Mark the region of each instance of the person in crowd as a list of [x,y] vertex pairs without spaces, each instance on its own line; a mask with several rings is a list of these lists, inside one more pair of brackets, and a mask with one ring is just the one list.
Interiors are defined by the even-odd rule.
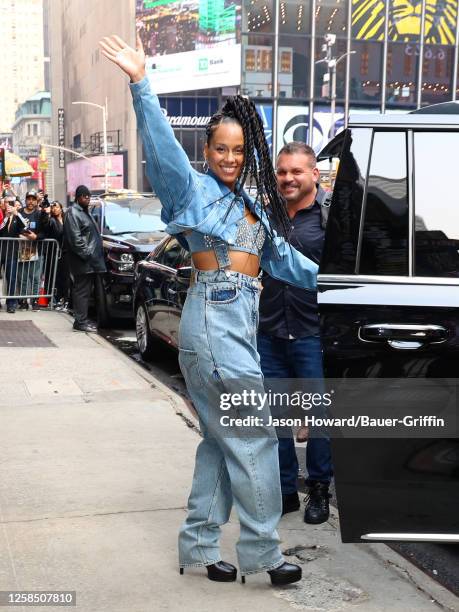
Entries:
[[106,271],[101,235],[95,221],[88,211],[91,195],[89,189],[84,185],[79,185],[75,193],[75,203],[66,212],[64,223],[64,244],[68,257],[68,265],[73,278],[73,296],[74,330],[93,333],[97,331],[96,327],[92,325],[88,318],[88,309],[91,292],[94,286],[96,295],[102,281],[101,275]]
[[[17,285],[18,240],[0,240],[0,258],[6,279],[6,288],[8,296],[12,296],[16,295]],[[3,210],[4,216],[0,226],[0,239],[9,238],[19,238],[25,229],[24,222],[21,220],[15,207],[16,196],[11,192],[7,192],[4,199]],[[8,313],[15,313],[17,306],[17,298],[7,297],[6,304]]]
[[[58,201],[52,201],[50,208],[50,217],[48,225],[47,238],[56,240],[59,247],[59,255],[56,272],[55,281],[55,296],[57,303],[56,310],[67,310],[69,299],[69,271],[66,251],[64,248],[64,212],[62,204]],[[55,271],[52,268],[52,273]]]
[[[18,295],[33,295],[38,296],[39,292],[40,288],[41,277],[44,265],[41,246],[38,241],[43,240],[46,236],[46,229],[48,221],[48,215],[38,205],[38,197],[36,191],[32,190],[26,193],[25,206],[19,211],[21,216],[26,220],[27,226],[21,236],[26,240],[19,245],[17,273],[17,289]],[[29,308],[26,298],[20,298],[19,305],[20,310]],[[39,310],[38,297],[32,297],[31,304],[33,310]]]
[[[261,360],[261,368],[266,379],[286,378],[323,379],[322,354],[316,292],[288,286],[281,280],[264,273],[260,305],[260,320],[258,338],[258,349]],[[327,194],[319,184],[319,175],[314,150],[303,142],[291,142],[281,149],[277,158],[276,171],[279,189],[286,201],[288,214],[292,224],[290,243],[307,257],[319,263],[323,247],[325,222],[329,204]],[[330,441],[327,435],[313,435],[307,442],[306,457],[308,500],[304,515],[304,522],[315,524],[325,522],[329,517],[329,486],[333,474]],[[297,489],[298,463],[293,437],[279,437],[279,454],[283,507],[283,514],[298,510],[300,503]]]
[[[267,420],[255,434],[233,425],[221,426],[217,404],[214,400],[232,381],[249,378],[253,389],[263,391],[262,377],[256,345],[259,286],[257,279],[260,265],[284,281],[306,288],[316,287],[317,265],[299,253],[273,230],[265,211],[266,199],[282,235],[288,234],[288,219],[284,203],[279,195],[261,120],[252,101],[240,96],[229,97],[222,110],[212,117],[206,129],[207,141],[205,145],[206,173],[194,171],[163,113],[145,72],[145,55],[138,37],[136,51],[115,35],[100,41],[103,54],[130,76],[130,87],[145,152],[147,176],[163,204],[162,217],[169,233],[174,234],[192,253],[193,269],[191,286],[182,313],[179,335],[179,362],[190,395],[199,416],[203,438],[198,447],[187,517],[179,533],[179,564],[181,574],[185,567],[206,566],[209,580],[232,581],[237,578],[237,568],[221,559],[219,544],[220,527],[229,520],[232,504],[236,505],[241,526],[237,552],[244,583],[246,574],[268,571],[272,584],[285,584],[301,580],[301,567],[283,560],[276,528],[281,516],[281,496],[276,432]],[[258,188],[255,202],[244,190],[244,184],[250,172]]]

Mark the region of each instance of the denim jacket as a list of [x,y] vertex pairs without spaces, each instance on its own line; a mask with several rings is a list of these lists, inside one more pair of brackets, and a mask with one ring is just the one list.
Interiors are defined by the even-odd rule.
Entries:
[[162,204],[162,220],[167,224],[166,231],[170,234],[175,235],[191,229],[219,238],[231,246],[235,241],[238,222],[244,217],[244,204],[262,221],[268,236],[264,244],[260,262],[261,268],[274,278],[305,289],[316,289],[316,278],[318,266],[300,253],[272,230],[259,202],[254,201],[245,191],[239,198],[212,174],[202,174],[193,169],[183,149],[175,138],[173,131],[160,107],[158,99],[151,89],[149,79],[146,77],[139,82],[130,84],[134,107],[146,157],[146,174]]

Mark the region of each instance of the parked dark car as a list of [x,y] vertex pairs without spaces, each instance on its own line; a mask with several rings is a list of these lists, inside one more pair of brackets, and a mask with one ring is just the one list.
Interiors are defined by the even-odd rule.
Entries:
[[[434,378],[456,378],[459,371],[459,217],[455,182],[459,144],[459,104],[435,105],[412,114],[350,117],[349,127],[332,141],[321,154],[322,159],[337,155],[340,161],[332,200],[318,282],[326,377],[332,378],[373,379],[397,379],[399,386],[411,384],[408,378],[418,378],[411,388],[418,389]],[[379,541],[430,541],[459,542],[459,441],[456,436],[353,439],[334,439],[332,443],[342,538],[344,542]],[[367,414],[372,410],[373,397],[368,397],[365,406],[356,408],[356,413]],[[429,415],[441,412],[444,406],[436,400],[430,407]]]
[[178,348],[178,331],[181,313],[190,281],[191,267],[191,260],[190,255],[173,236],[167,236],[146,259],[140,262],[136,267],[133,298],[136,323],[136,332],[139,349],[143,358],[148,359],[158,353],[158,346],[155,340],[160,340],[176,349]]
[[[349,127],[326,146],[319,159],[340,158],[333,194],[318,282],[326,377],[333,379],[423,379],[457,377],[459,365],[459,217],[455,181],[459,143],[459,104],[433,106],[412,114],[350,117]],[[459,542],[459,442],[457,436],[408,438],[332,439],[336,486],[343,542],[386,541]],[[154,355],[154,338],[176,347],[180,314],[189,282],[190,258],[174,238],[167,237],[137,269],[134,298],[138,341],[143,357]],[[374,398],[368,397],[368,404],[355,410],[367,415]]]
[[132,289],[135,264],[146,257],[164,236],[165,225],[160,219],[161,205],[157,197],[151,194],[142,194],[122,191],[105,194],[91,200],[90,211],[96,221],[102,236],[107,272],[104,276],[104,287],[96,299],[98,324],[102,327],[109,327],[114,319],[123,318],[132,318]]

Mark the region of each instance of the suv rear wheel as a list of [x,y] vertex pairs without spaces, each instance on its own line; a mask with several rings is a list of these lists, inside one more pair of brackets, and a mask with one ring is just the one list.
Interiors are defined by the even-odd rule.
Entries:
[[155,344],[149,328],[147,314],[144,306],[141,304],[137,306],[136,315],[136,333],[138,348],[143,359],[148,359],[154,356],[155,348]]

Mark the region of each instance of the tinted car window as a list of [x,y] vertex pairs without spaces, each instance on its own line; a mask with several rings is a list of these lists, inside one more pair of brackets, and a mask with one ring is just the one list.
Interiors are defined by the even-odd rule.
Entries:
[[161,253],[157,258],[157,262],[174,269],[185,266],[190,265],[190,256],[175,239],[170,239],[167,243]]
[[[341,153],[335,150],[331,143],[327,146],[340,160],[327,227],[326,237],[321,261],[320,272],[327,274],[355,274],[358,239],[365,180],[366,179],[371,142],[372,130],[365,128],[347,130]],[[343,137],[339,135],[335,140]]]
[[[415,275],[422,276],[459,277],[459,199],[451,179],[457,175],[457,154],[459,138],[459,132],[451,133],[427,133],[414,133],[415,193]],[[440,171],[435,173],[432,151],[441,151]]]
[[375,132],[374,134],[364,214],[359,263],[359,273],[369,275],[408,275],[408,228],[409,218],[407,174],[407,157],[406,136],[404,132]]

